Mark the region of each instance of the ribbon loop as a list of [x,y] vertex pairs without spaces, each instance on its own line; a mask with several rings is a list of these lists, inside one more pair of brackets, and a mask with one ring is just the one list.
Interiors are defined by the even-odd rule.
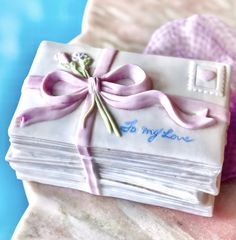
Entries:
[[[82,99],[84,99],[88,91],[87,86],[88,85],[84,78],[76,76],[70,73],[65,71],[58,70],[50,73],[43,77],[40,89],[41,91],[42,97],[50,104],[72,104]],[[68,91],[68,89],[72,89],[72,92],[67,93],[63,94],[56,94],[57,85],[58,86],[60,86],[61,84],[64,89],[64,90]]]
[[[152,82],[146,74],[143,69],[136,65],[130,64],[125,64],[127,65],[122,65],[122,66],[101,76],[101,79],[102,91],[116,95],[125,96],[131,95],[143,92],[152,89]],[[117,82],[121,82],[122,83],[117,83]]]

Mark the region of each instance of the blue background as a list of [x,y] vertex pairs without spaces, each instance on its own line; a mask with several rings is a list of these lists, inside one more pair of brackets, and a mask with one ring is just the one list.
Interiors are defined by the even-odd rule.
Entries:
[[48,1],[42,0],[0,0],[0,240],[9,240],[20,218],[24,212],[27,206],[27,202],[21,181],[17,180],[14,172],[5,160],[5,155],[9,145],[7,129],[16,106],[20,95],[20,89],[23,81],[30,67],[36,51],[39,44],[42,40],[46,40],[62,42],[67,42],[80,33],[81,29],[81,23],[84,10],[87,0],[52,0]]

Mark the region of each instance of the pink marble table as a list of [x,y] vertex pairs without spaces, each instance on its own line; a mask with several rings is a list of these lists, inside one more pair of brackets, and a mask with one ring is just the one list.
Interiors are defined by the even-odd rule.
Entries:
[[[167,240],[188,240],[192,239],[199,240],[236,240],[236,235],[236,180],[222,185],[221,192],[216,200],[214,218],[205,218],[158,207],[144,205],[123,200],[93,196],[74,190],[29,182],[24,183],[26,192],[29,202],[29,206],[15,231],[13,238],[26,240],[33,239],[69,239],[104,240],[108,239]],[[122,0],[118,1],[110,0],[89,0],[84,18],[82,34],[71,42],[81,42],[101,47],[114,46],[120,49],[142,52],[152,32],[162,24],[170,20],[191,15],[197,13],[208,13],[217,15],[232,26],[236,26],[236,20],[234,16],[236,5],[233,0],[225,0],[200,1],[190,0],[178,1],[154,0],[137,1],[132,0],[128,1]]]

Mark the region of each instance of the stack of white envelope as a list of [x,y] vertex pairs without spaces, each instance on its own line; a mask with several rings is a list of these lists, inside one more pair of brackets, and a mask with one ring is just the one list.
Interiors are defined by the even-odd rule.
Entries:
[[[147,108],[136,110],[124,110],[108,107],[119,126],[122,136],[118,137],[107,132],[102,119],[97,112],[94,124],[90,148],[102,195],[126,199],[143,203],[166,207],[204,216],[211,216],[213,211],[214,198],[219,192],[221,170],[224,158],[224,149],[226,142],[226,135],[228,124],[226,115],[218,120],[212,126],[192,130],[181,127],[172,120],[161,105],[157,104]],[[11,145],[6,157],[19,179],[72,188],[88,192],[84,171],[75,143],[78,126],[80,120],[83,103],[71,113],[57,120],[39,122],[23,127],[17,126],[15,120],[20,113],[27,109],[44,105],[44,101],[39,90],[24,88],[19,103],[9,129],[9,133]],[[187,112],[194,114],[195,109],[200,110],[204,109],[208,106],[214,106],[208,111],[218,116],[223,115],[214,112],[223,112],[227,115],[229,98],[229,89],[230,69],[226,64],[159,56],[145,55],[123,52],[119,52],[112,65],[111,70],[123,64],[135,64],[142,68],[153,81],[153,88],[168,94],[173,101],[178,96],[186,98],[186,106],[181,106]],[[44,75],[58,68],[53,56],[59,52],[85,52],[94,58],[94,67],[102,50],[83,45],[66,45],[48,42],[43,42],[40,46],[31,69],[29,75]],[[194,99],[201,102],[202,106],[192,109],[188,107],[188,99]]]

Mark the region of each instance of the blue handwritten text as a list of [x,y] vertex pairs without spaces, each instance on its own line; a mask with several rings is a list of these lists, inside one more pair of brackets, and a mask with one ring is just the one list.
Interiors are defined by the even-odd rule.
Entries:
[[141,127],[139,132],[139,127],[137,126],[138,120],[133,120],[131,121],[127,121],[121,126],[120,127],[121,132],[126,133],[139,134],[148,136],[147,137],[147,141],[150,143],[154,141],[158,137],[170,140],[175,140],[175,141],[188,143],[194,141],[194,139],[188,136],[181,136],[175,132],[175,130],[171,128],[166,129],[164,128],[151,128],[144,126]]

